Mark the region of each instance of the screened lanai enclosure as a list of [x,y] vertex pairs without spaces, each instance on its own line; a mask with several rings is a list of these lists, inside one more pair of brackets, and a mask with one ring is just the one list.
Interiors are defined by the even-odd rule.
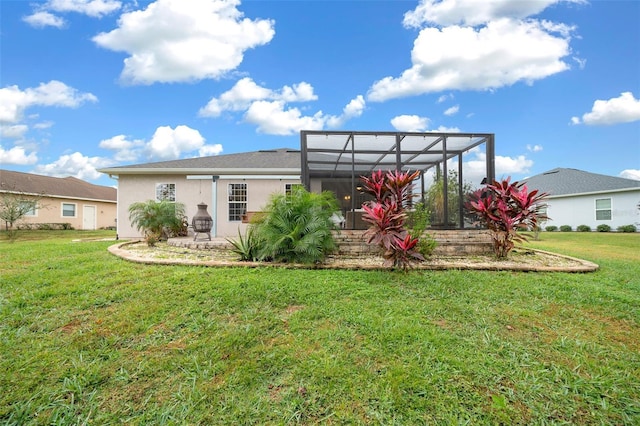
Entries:
[[336,131],[301,131],[302,181],[307,190],[315,192],[329,190],[335,193],[341,206],[345,229],[365,229],[369,225],[362,220],[362,204],[372,198],[363,192],[360,177],[369,175],[376,170],[391,171],[420,172],[420,176],[415,183],[414,199],[428,204],[431,215],[431,228],[461,229],[473,226],[471,220],[465,219],[464,204],[465,195],[485,182],[492,182],[495,177],[495,160],[494,134],[473,133]]

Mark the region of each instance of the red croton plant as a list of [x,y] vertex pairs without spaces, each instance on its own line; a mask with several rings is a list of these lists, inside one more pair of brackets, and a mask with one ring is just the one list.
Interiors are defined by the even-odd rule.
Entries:
[[418,176],[420,172],[409,173],[398,171],[385,172],[378,170],[369,177],[360,177],[363,184],[363,191],[374,196],[375,200],[364,204],[362,208],[364,209],[363,220],[371,224],[365,233],[368,237],[368,243],[377,245],[381,248],[385,262],[385,266],[406,269],[414,263],[420,261],[424,261],[424,257],[416,249],[418,238],[412,238],[404,227],[406,217],[405,208],[409,203],[412,196],[413,180]]
[[466,205],[467,209],[478,217],[479,221],[487,226],[492,235],[494,252],[498,258],[505,258],[514,246],[514,242],[526,241],[526,236],[517,232],[519,230],[536,229],[539,221],[548,219],[541,211],[547,206],[544,202],[548,194],[541,193],[537,190],[529,191],[524,183],[516,182],[510,183],[510,177],[500,182],[495,181],[471,194],[470,200]]

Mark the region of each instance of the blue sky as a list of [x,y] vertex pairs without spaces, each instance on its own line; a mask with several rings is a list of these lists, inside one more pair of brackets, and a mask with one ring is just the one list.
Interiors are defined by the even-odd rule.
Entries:
[[451,131],[496,133],[496,175],[520,179],[561,166],[640,180],[640,1],[533,0],[307,1],[158,0],[154,2],[101,0],[1,1],[0,10],[0,168],[56,176],[74,176],[97,184],[112,185],[116,182],[96,171],[104,167],[284,147],[299,148],[299,130]]

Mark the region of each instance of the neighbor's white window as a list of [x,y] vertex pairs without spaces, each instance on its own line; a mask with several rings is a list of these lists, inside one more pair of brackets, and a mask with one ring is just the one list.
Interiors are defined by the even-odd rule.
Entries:
[[602,199],[596,199],[595,202],[596,210],[595,208],[596,214],[596,220],[611,220],[612,215],[611,212],[611,198],[604,198]]
[[156,201],[165,201],[176,202],[176,188],[174,183],[157,183],[156,186]]
[[228,185],[228,199],[229,203],[228,218],[229,221],[242,221],[242,215],[246,214],[247,208],[247,183],[232,183]]
[[72,203],[62,203],[62,216],[65,217],[76,217],[76,204]]
[[30,209],[23,215],[26,216],[32,217],[37,216],[37,203],[33,201],[25,201],[21,203],[21,208]]

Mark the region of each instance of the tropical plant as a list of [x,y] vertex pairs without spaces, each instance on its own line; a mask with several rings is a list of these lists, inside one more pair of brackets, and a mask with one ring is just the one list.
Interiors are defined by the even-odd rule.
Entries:
[[406,222],[409,234],[414,238],[418,239],[416,249],[426,258],[432,255],[437,245],[436,241],[432,236],[425,232],[430,223],[430,211],[424,202],[419,202],[414,205],[412,209],[407,212],[407,220]]
[[263,260],[271,260],[279,262],[310,263],[315,263],[323,261],[325,257],[335,249],[335,244],[332,232],[336,227],[331,218],[339,209],[338,203],[333,192],[325,191],[319,194],[310,192],[302,187],[297,186],[292,188],[291,193],[287,194],[273,194],[270,199],[265,209],[265,213],[250,227],[254,227],[255,237],[259,241],[256,258]]
[[418,170],[412,173],[397,171],[384,172],[379,169],[369,177],[363,176],[361,180],[363,184],[363,191],[374,196],[375,200],[362,205],[364,211],[363,220],[371,224],[365,233],[369,243],[377,245],[381,248],[385,266],[400,268],[405,270],[415,262],[424,261],[424,256],[416,249],[419,239],[410,235],[404,226],[407,215],[404,209],[411,204],[413,181],[419,174]]
[[239,228],[238,231],[238,238],[234,240],[228,238],[227,240],[232,246],[232,251],[238,255],[241,261],[255,261],[259,260],[260,239],[258,237],[255,227],[251,226],[247,229],[246,234],[242,235]]
[[519,230],[531,230],[536,228],[540,220],[547,220],[547,216],[540,212],[547,206],[543,203],[547,195],[536,190],[530,191],[524,183],[515,182],[511,183],[509,177],[501,182],[495,181],[476,191],[466,207],[477,216],[481,222],[487,226],[492,235],[494,252],[497,258],[505,258],[514,246],[514,242],[526,241],[527,237],[517,232]]
[[171,235],[180,233],[184,225],[184,213],[185,209],[184,204],[176,202],[172,202],[164,200],[160,201],[149,200],[144,202],[137,202],[130,205],[129,210],[129,218],[132,224],[138,231],[142,231],[149,246],[154,246],[156,242],[165,240]]

